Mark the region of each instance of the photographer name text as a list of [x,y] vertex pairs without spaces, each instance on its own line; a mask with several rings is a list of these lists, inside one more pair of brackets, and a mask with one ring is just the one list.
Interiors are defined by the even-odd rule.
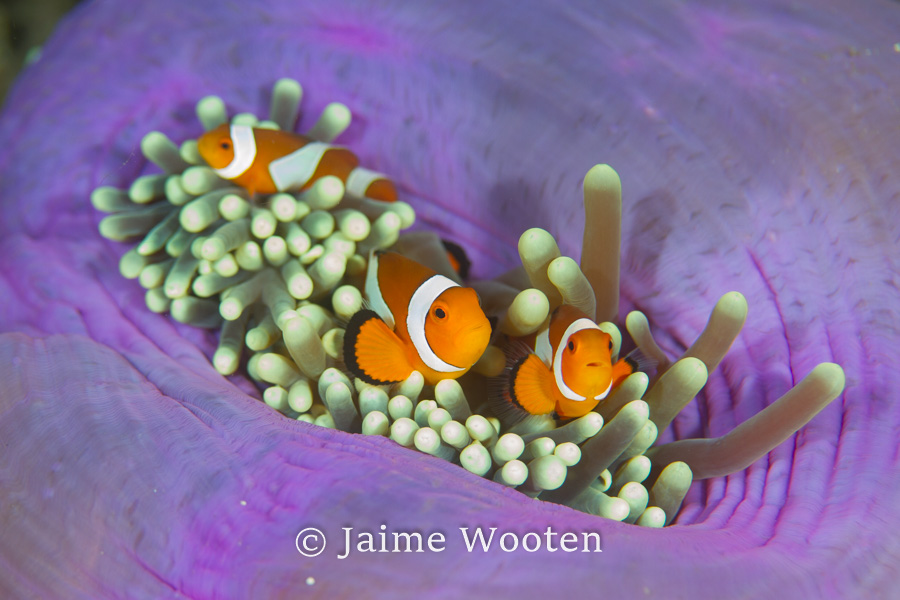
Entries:
[[[558,533],[548,526],[543,532],[529,532],[499,531],[497,527],[458,527],[459,536],[467,552],[514,552],[521,549],[528,553],[541,551],[570,553],[579,552],[602,553],[600,532],[592,531]],[[341,527],[343,545],[336,554],[337,559],[345,559],[355,554],[376,553],[441,553],[447,548],[447,536],[439,531],[424,533],[413,530],[390,530],[383,523],[377,531],[357,530],[353,527]],[[327,543],[323,532],[314,528],[306,528],[297,535],[296,548],[302,555],[310,557],[321,554]]]

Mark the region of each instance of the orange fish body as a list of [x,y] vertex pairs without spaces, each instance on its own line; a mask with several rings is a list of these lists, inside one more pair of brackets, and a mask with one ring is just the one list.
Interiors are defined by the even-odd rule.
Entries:
[[286,131],[240,125],[223,124],[203,134],[198,141],[198,150],[203,158],[219,176],[247,189],[249,193],[273,194],[277,192],[308,189],[319,178],[330,175],[339,177],[345,184],[349,194],[385,201],[394,201],[397,197],[396,189],[391,181],[378,173],[359,167],[359,160],[351,151]]
[[521,339],[531,351],[511,364],[503,386],[505,392],[500,400],[499,412],[521,417],[554,413],[564,419],[576,418],[588,413],[630,374],[637,370],[638,364],[633,358],[626,357],[614,363],[611,359],[612,339],[581,311],[570,305],[561,305],[551,316],[549,324],[529,340]]
[[366,297],[370,308],[361,310],[349,320],[344,339],[344,362],[356,377],[375,385],[404,381],[414,370],[420,371],[427,385],[435,385],[439,380],[459,378],[481,357],[490,339],[491,327],[481,308],[477,294],[473,289],[460,286],[451,280],[412,260],[394,252],[373,252],[370,257],[365,286]]

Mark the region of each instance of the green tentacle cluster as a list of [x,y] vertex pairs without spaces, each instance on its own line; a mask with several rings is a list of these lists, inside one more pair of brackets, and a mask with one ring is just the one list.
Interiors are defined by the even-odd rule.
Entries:
[[[264,402],[291,418],[355,433],[386,436],[401,445],[457,463],[469,471],[541,499],[561,503],[589,513],[644,526],[661,527],[673,520],[693,479],[724,475],[744,469],[801,427],[843,390],[843,371],[836,365],[822,364],[780,400],[732,432],[716,440],[686,440],[654,447],[658,435],[701,389],[738,334],[747,314],[747,303],[737,291],[726,294],[715,307],[705,332],[674,364],[653,341],[646,316],[634,311],[626,320],[628,331],[642,351],[660,364],[654,377],[635,372],[591,413],[567,423],[537,417],[505,428],[486,403],[486,377],[501,375],[505,362],[502,350],[492,345],[469,375],[427,387],[418,371],[397,385],[376,387],[349,378],[342,370],[343,323],[363,305],[362,288],[368,250],[394,247],[439,271],[448,268],[438,237],[427,233],[400,235],[416,216],[405,202],[385,203],[349,196],[338,178],[324,177],[303,193],[281,193],[254,199],[204,165],[193,139],[178,146],[160,132],[150,132],[141,143],[142,153],[163,172],[139,177],[127,191],[103,186],[91,195],[95,208],[110,214],[99,223],[103,236],[118,241],[138,241],[120,260],[120,273],[145,287],[147,308],[187,324],[222,330],[212,362],[222,375],[232,375],[245,363],[247,375],[261,384]],[[526,231],[520,240],[521,267],[494,280],[472,282],[504,335],[519,336],[537,331],[553,307],[565,301],[594,316],[615,341],[614,354],[618,354],[622,337],[614,323],[618,301],[621,191],[616,173],[599,164],[584,179],[586,222],[581,265],[561,255],[553,236],[540,229]],[[284,78],[274,85],[268,121],[246,113],[233,116],[232,123],[291,130],[297,118],[302,91],[298,83]],[[330,143],[351,121],[345,106],[332,103],[307,135]],[[207,131],[228,120],[223,101],[209,96],[197,104],[198,117]]]

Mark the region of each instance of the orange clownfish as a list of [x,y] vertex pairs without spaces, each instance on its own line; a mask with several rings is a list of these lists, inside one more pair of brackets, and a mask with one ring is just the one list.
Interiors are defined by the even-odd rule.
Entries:
[[468,279],[472,264],[463,248],[454,242],[444,239],[440,239],[445,251],[448,259],[452,267],[462,280]]
[[345,184],[347,192],[351,195],[385,201],[395,201],[397,197],[396,189],[391,181],[379,173],[360,167],[358,158],[349,150],[285,131],[225,123],[207,132],[198,139],[198,152],[219,176],[247,189],[251,196],[256,193],[269,194],[284,191],[306,189],[319,178],[330,175],[340,178]]
[[479,298],[474,290],[460,285],[428,268],[397,253],[377,251],[370,255],[365,284],[365,293],[368,307],[354,314],[348,323],[344,339],[344,362],[353,375],[369,383],[378,385],[403,381],[415,370],[420,371],[427,385],[435,385],[439,380],[459,378],[483,355],[491,335],[491,326],[480,305]]
[[580,310],[570,305],[561,305],[552,314],[549,321],[536,335],[511,345],[507,370],[501,377],[499,394],[495,394],[494,408],[500,417],[511,422],[533,415],[556,414],[559,418],[568,419],[583,416],[589,412],[629,375],[641,368],[635,352],[612,364],[611,356],[613,344],[611,336]]

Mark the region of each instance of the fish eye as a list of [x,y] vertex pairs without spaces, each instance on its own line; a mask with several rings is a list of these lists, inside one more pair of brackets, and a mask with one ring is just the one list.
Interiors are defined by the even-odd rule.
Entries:
[[612,350],[613,348],[613,343],[611,339],[608,344],[609,348],[609,350]]
[[231,147],[230,141],[224,140],[220,142],[220,147],[224,150],[229,150]]
[[570,352],[574,352],[575,350],[575,346],[574,342],[570,340],[567,346]]
[[442,319],[446,317],[446,312],[441,308],[436,308],[434,311],[434,316],[439,319]]

